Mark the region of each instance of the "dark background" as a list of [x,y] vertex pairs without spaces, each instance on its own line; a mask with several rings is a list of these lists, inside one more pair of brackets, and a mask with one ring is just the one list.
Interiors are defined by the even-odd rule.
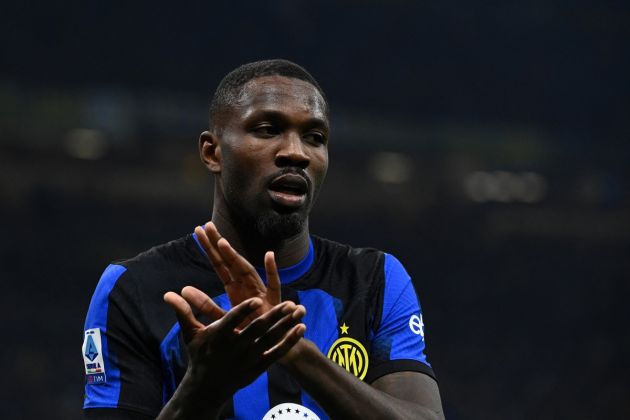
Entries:
[[630,3],[622,1],[437,2],[385,1],[155,2],[148,3],[87,1],[51,2],[7,2],[0,13],[0,259],[2,326],[3,417],[14,419],[73,419],[81,415],[83,372],[81,354],[83,318],[100,273],[110,260],[132,256],[148,247],[184,235],[211,216],[211,180],[196,156],[196,137],[205,128],[208,99],[222,76],[237,65],[261,58],[284,57],[306,66],[321,83],[331,102],[333,128],[329,176],[312,219],[312,232],[357,246],[375,246],[398,255],[414,278],[423,307],[429,358],[437,373],[448,419],[630,419],[628,310],[630,257],[630,124],[629,79]]

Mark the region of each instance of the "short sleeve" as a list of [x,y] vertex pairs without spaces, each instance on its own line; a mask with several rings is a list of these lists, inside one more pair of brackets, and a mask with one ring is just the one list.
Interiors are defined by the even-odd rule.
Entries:
[[435,378],[432,368],[425,354],[424,323],[421,308],[411,279],[402,265],[395,257],[389,254],[385,254],[384,265],[384,287],[382,305],[381,318],[372,340],[370,369],[365,380],[369,383],[386,374],[401,371],[415,371],[427,374]]
[[86,377],[84,401],[84,409],[116,409],[155,417],[160,411],[162,404],[162,380],[159,361],[156,357],[148,342],[146,327],[142,323],[142,312],[139,306],[140,301],[130,275],[124,266],[112,264],[108,266],[101,277],[91,300],[85,323],[82,350]]

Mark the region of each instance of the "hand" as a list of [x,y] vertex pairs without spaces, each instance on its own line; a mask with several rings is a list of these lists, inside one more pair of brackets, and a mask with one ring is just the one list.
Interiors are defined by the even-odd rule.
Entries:
[[[265,254],[264,263],[268,284],[266,288],[254,267],[232,247],[226,239],[222,238],[213,222],[207,222],[204,227],[198,226],[195,230],[197,238],[206,252],[215,271],[223,283],[228,296],[233,306],[250,297],[262,297],[264,304],[256,314],[260,315],[281,301],[281,286],[280,279],[275,261],[274,253],[270,251]],[[187,298],[188,302],[194,307],[203,312],[203,308],[208,304],[210,299],[202,292],[193,288],[189,288]],[[279,360],[283,364],[287,364],[295,360],[304,349],[304,340],[300,340]]]
[[233,306],[237,305],[246,299],[256,297],[261,298],[262,304],[255,314],[260,315],[268,311],[281,302],[281,293],[280,280],[275,260],[274,254],[271,250],[265,254],[264,263],[268,285],[264,284],[254,267],[230,245],[228,241],[220,235],[213,222],[207,222],[203,228],[199,226],[194,230],[200,243],[206,252],[215,271],[222,282],[229,299]]
[[[250,383],[276,361],[287,353],[304,335],[305,327],[300,321],[305,313],[304,307],[288,301],[275,306],[261,316],[257,317],[243,329],[237,328],[263,305],[261,298],[247,299],[226,312],[221,309],[204,293],[192,287],[184,287],[181,296],[172,292],[165,293],[164,300],[175,310],[190,356],[187,375],[194,385],[193,388],[201,391],[206,395],[214,395],[222,402],[240,388]],[[213,321],[207,326],[200,322],[193,313],[191,305],[197,308]]]

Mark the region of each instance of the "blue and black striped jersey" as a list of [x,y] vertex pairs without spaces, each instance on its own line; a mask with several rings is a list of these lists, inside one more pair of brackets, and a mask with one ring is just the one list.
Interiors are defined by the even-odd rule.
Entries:
[[[204,291],[224,309],[230,309],[230,303],[204,252],[193,234],[151,249],[132,259],[108,265],[94,292],[86,318],[83,351],[86,373],[84,408],[90,412],[105,408],[154,418],[172,395],[186,371],[187,357],[175,314],[163,301],[164,292],[180,290],[188,284]],[[308,255],[296,265],[279,270],[282,284],[282,298],[305,305],[307,312],[303,320],[307,327],[305,337],[315,343],[322,353],[368,384],[386,374],[401,371],[417,371],[433,376],[433,371],[425,356],[424,326],[421,309],[411,279],[395,257],[374,249],[354,248],[312,235]],[[280,365],[275,364],[249,385],[239,390],[224,406],[221,418],[260,419],[274,407],[288,402],[307,409],[303,411],[323,419],[328,417],[318,405]],[[260,269],[261,277],[265,280],[264,270]]]

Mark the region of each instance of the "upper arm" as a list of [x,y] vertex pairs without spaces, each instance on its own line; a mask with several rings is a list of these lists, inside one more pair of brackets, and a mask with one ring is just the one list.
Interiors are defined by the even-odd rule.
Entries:
[[440,418],[443,417],[442,405],[437,382],[432,378],[422,373],[408,371],[392,373],[381,377],[372,383],[373,387],[385,393],[401,400],[417,404],[428,409],[437,414]]
[[442,405],[438,386],[431,366],[428,361],[425,353],[424,322],[421,307],[410,277],[400,262],[393,255],[385,254],[384,273],[385,277],[382,318],[373,340],[374,351],[380,363],[373,374],[371,386],[399,400],[414,404],[428,410],[438,418],[443,418]]
[[162,403],[162,380],[159,359],[157,361],[146,340],[147,332],[141,325],[142,314],[138,304],[138,297],[129,277],[126,268],[120,265],[110,265],[104,272],[93,295],[86,318],[82,352],[85,368],[86,379],[84,399],[84,410],[103,409],[112,416],[115,411],[137,413],[155,416],[160,410]]
[[393,255],[385,254],[384,269],[384,279],[381,317],[378,321],[371,343],[370,366],[366,380],[369,383],[385,375],[397,372],[408,371],[420,372],[434,377],[433,370],[427,359],[425,352],[424,323],[422,311],[413,285],[409,276],[400,262]]

